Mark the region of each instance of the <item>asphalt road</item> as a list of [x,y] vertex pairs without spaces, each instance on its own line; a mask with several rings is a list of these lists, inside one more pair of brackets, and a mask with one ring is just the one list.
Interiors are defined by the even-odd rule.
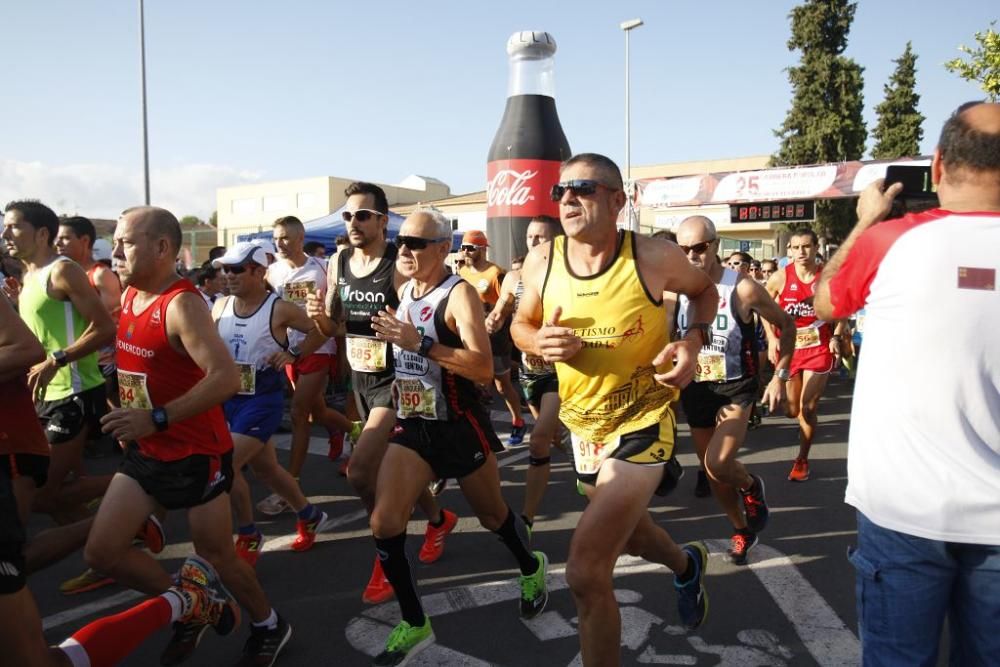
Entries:
[[[804,484],[785,481],[797,448],[797,425],[789,419],[772,417],[750,434],[739,458],[765,480],[772,518],[747,566],[734,566],[723,558],[731,530],[713,498],[694,498],[696,462],[686,427],[682,426],[678,452],[687,473],[671,496],[653,499],[649,510],[677,541],[706,540],[712,553],[706,578],[711,609],[704,627],[692,635],[680,630],[671,575],[663,568],[627,556],[620,559],[614,580],[623,616],[622,664],[713,665],[856,665],[859,661],[852,571],[845,554],[855,537],[854,511],[843,503],[850,383],[834,378],[820,407],[820,426],[811,457],[812,478]],[[544,615],[527,623],[518,618],[514,562],[496,538],[480,527],[454,483],[448,486],[440,501],[462,517],[440,561],[427,567],[414,560],[425,605],[432,618],[438,642],[410,665],[580,665],[575,608],[563,576],[569,540],[586,501],[577,495],[570,461],[554,450],[552,480],[534,531],[533,546],[548,553],[550,599]],[[292,622],[294,634],[278,665],[368,665],[399,616],[394,601],[373,607],[360,600],[373,560],[373,545],[362,508],[325,454],[325,444],[318,439],[303,476],[303,487],[314,503],[340,520],[337,529],[321,536],[310,552],[296,553],[287,548],[294,534],[293,514],[260,523],[268,542],[256,569],[275,607]],[[83,571],[82,557],[77,555],[31,578],[29,583],[38,600],[47,639],[54,644],[94,618],[123,609],[141,597],[117,585],[67,598],[58,593],[58,583]],[[225,665],[236,661],[248,632],[244,626],[235,637],[220,638],[209,632],[188,665]],[[499,455],[504,495],[515,511],[521,507],[528,448],[520,447]],[[192,550],[183,513],[172,513],[167,519],[168,547],[160,556],[165,567],[174,571]],[[122,664],[155,665],[170,633],[163,629]],[[418,550],[425,524],[418,513],[411,525],[409,547]],[[509,429],[509,415],[494,410],[495,424],[503,436]],[[116,458],[88,461],[93,471],[114,469]],[[32,531],[46,526],[44,518],[31,523]],[[267,494],[254,485],[255,499]]]

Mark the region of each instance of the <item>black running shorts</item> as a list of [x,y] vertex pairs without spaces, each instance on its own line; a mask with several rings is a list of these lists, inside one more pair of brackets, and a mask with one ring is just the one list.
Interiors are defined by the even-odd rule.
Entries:
[[23,552],[26,539],[25,531],[19,519],[19,515],[10,476],[0,467],[0,595],[9,595],[19,591],[25,586],[25,564]]
[[533,375],[522,373],[519,379],[527,401],[537,409],[540,409],[542,396],[547,393],[554,393],[558,394],[558,378],[556,374]]
[[680,400],[690,428],[715,428],[718,410],[728,405],[737,405],[743,407],[748,407],[756,402],[760,383],[755,375],[744,379],[722,382],[693,382],[682,390]]
[[137,446],[132,444],[127,449],[119,471],[137,481],[145,492],[168,510],[191,508],[208,502],[219,495],[230,491],[233,481],[233,449],[221,455],[196,454],[174,461],[166,462],[148,457],[140,453]]
[[415,451],[429,464],[438,478],[451,478],[460,479],[474,472],[485,463],[488,457],[495,451],[504,451],[485,411],[467,409],[463,415],[451,421],[429,420],[418,418],[398,419],[396,429],[390,437],[390,442],[406,447]]
[[391,369],[380,373],[372,373],[351,371],[351,383],[360,400],[361,418],[366,420],[371,411],[376,408],[395,409],[392,392],[392,388],[395,377],[395,372]]
[[[661,422],[639,430],[621,435],[618,445],[607,458],[626,461],[639,465],[663,466],[663,476],[660,483],[654,492],[658,495],[665,496],[672,491],[684,473],[674,453],[674,444],[676,440],[676,425],[672,415]],[[584,484],[595,485],[600,471],[590,474],[585,474],[576,470],[577,478]],[[575,444],[572,455],[578,455]]]
[[50,462],[50,457],[46,455],[23,453],[12,453],[0,455],[0,467],[11,480],[21,477],[30,477],[34,482],[36,488],[41,488],[47,481]]
[[52,445],[57,445],[70,441],[89,425],[91,434],[100,434],[100,419],[106,412],[106,388],[103,382],[101,384],[73,395],[52,401],[40,401],[36,403],[36,411],[43,424],[48,443]]

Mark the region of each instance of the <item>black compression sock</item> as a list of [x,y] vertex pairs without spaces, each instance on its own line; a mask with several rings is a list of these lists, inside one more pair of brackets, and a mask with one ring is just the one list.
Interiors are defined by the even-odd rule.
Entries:
[[416,591],[409,562],[405,553],[405,545],[406,535],[405,531],[394,537],[382,539],[376,537],[375,541],[377,554],[386,577],[392,585],[400,607],[402,618],[412,626],[417,627],[424,625],[425,617],[419,597]]
[[529,540],[524,522],[508,507],[507,516],[503,523],[495,532],[500,539],[517,559],[522,575],[534,574],[539,566],[538,561],[528,548],[527,544]]
[[435,528],[440,528],[443,524],[445,520],[445,516],[443,508],[439,510],[439,517],[437,521],[428,520],[429,525]]

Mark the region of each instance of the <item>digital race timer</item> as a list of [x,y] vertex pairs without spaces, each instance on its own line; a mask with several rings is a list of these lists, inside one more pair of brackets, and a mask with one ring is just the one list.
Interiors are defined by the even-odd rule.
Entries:
[[754,222],[786,222],[809,221],[813,220],[815,216],[815,202],[809,199],[808,201],[786,202],[773,202],[738,204],[730,204],[731,223]]

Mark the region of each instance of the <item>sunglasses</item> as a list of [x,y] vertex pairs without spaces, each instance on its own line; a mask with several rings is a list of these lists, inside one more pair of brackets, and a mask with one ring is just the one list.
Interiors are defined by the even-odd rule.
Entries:
[[470,252],[474,252],[480,249],[480,247],[475,245],[469,244],[465,244],[460,246],[460,251]]
[[364,223],[373,217],[383,215],[381,212],[368,209],[359,209],[355,212],[345,211],[342,212],[342,219],[346,222],[350,222],[353,220]]
[[705,252],[716,239],[713,239],[706,241],[689,246],[683,245],[677,245],[684,253],[686,255],[693,251],[697,254],[701,254]]
[[611,188],[595,180],[587,179],[576,179],[567,181],[560,182],[552,186],[551,193],[551,197],[552,201],[560,201],[563,197],[566,191],[572,190],[576,195],[587,196],[592,195],[597,191],[598,187]]
[[429,244],[436,243],[448,240],[447,238],[428,239],[420,237],[397,235],[394,241],[397,248],[407,247],[411,250],[424,250]]
[[230,274],[236,275],[244,273],[247,270],[248,266],[244,264],[245,265],[224,265],[221,267],[221,271]]

